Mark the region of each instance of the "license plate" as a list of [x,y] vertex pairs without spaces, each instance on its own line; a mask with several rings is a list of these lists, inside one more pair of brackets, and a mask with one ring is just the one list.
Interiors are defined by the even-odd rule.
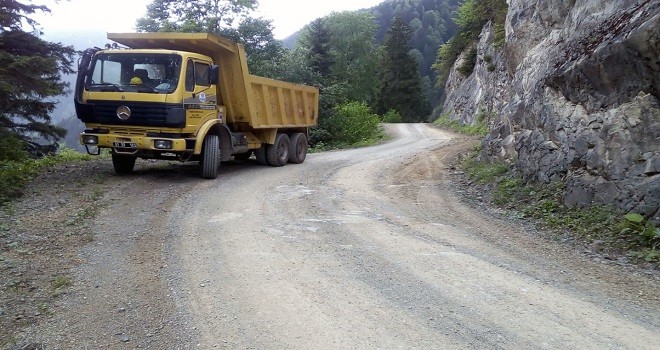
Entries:
[[113,142],[113,147],[120,148],[137,148],[137,144],[136,143],[128,142]]

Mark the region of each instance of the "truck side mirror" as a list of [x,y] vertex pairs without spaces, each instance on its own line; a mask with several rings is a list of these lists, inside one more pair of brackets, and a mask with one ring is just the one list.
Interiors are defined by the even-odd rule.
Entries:
[[208,71],[209,76],[209,80],[210,84],[217,85],[219,81],[219,66],[217,65],[211,65],[209,68],[209,73]]

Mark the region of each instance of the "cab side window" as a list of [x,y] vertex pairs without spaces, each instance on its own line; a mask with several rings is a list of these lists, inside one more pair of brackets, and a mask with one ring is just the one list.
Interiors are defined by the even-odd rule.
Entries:
[[210,86],[209,70],[210,66],[209,64],[201,62],[196,62],[189,60],[186,66],[186,72],[185,85],[186,91],[194,92],[196,86]]
[[193,92],[195,87],[195,65],[192,60],[189,60],[186,65],[185,87],[186,91],[190,91]]
[[195,62],[195,81],[196,85],[203,86],[210,86],[209,74],[209,70],[210,66],[209,65],[205,63]]

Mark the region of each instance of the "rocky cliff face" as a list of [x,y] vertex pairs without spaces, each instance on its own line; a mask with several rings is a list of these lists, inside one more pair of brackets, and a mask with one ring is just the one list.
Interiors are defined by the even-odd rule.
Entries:
[[489,117],[491,132],[485,139],[483,157],[509,162],[528,180],[546,182],[558,180],[566,182],[565,205],[612,204],[628,212],[638,212],[660,223],[660,2],[653,0],[510,0],[506,26],[506,44],[500,49],[492,45],[492,32],[489,26],[484,28],[477,47],[478,59],[474,72],[467,78],[455,71],[451,73],[446,86],[447,96],[444,109],[465,123],[473,123],[478,115]]

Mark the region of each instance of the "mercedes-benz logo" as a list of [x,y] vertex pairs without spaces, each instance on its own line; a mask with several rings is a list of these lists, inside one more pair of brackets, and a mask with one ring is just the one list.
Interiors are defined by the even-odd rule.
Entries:
[[127,120],[131,115],[131,111],[129,107],[125,106],[121,106],[117,108],[116,113],[117,117],[122,120]]

